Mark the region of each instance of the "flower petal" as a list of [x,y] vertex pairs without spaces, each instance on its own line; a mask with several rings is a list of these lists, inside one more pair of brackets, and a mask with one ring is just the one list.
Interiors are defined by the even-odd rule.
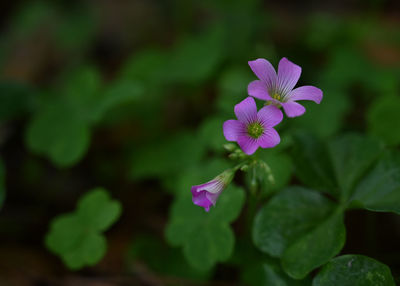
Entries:
[[249,61],[248,63],[250,67],[256,76],[267,85],[267,89],[271,87],[275,84],[277,76],[274,68],[270,62],[264,59],[258,58],[260,59],[252,60],[254,61]]
[[250,137],[246,135],[246,136],[239,137],[237,142],[243,151],[245,153],[248,155],[252,155],[258,148],[259,146],[256,139]]
[[281,103],[283,108],[284,109],[287,116],[290,117],[296,117],[301,115],[304,114],[305,110],[304,106],[296,102],[292,101],[287,101],[289,102]]
[[255,102],[253,98],[251,97],[247,97],[246,99],[235,105],[234,110],[235,113],[240,122],[245,123],[247,124],[252,122],[256,119],[257,113],[257,107]]
[[268,128],[264,133],[258,140],[258,143],[260,147],[265,148],[270,148],[274,147],[280,143],[280,137],[278,133],[275,129],[271,128]]
[[207,192],[205,191],[200,191],[202,192],[198,193],[192,197],[192,202],[196,205],[203,207],[207,212],[210,210],[210,206],[213,205],[212,203],[207,196]]
[[273,99],[269,95],[267,86],[263,81],[259,80],[254,80],[256,81],[252,81],[248,86],[248,94],[256,98],[263,100],[269,100]]
[[312,86],[303,86],[295,89],[291,91],[289,96],[290,100],[294,101],[301,100],[311,100],[317,103],[318,105],[321,101],[323,96],[323,94],[322,90],[316,87]]
[[300,77],[301,73],[301,67],[291,62],[286,58],[282,58],[279,63],[278,70],[278,91],[279,91],[284,95],[290,92],[294,87],[298,81]]
[[268,105],[259,110],[257,115],[258,119],[263,125],[265,127],[272,127],[278,124],[282,121],[283,117],[283,113],[280,109],[273,105]]
[[223,127],[223,133],[227,141],[237,141],[237,138],[246,134],[246,129],[245,124],[237,120],[228,120],[224,122]]

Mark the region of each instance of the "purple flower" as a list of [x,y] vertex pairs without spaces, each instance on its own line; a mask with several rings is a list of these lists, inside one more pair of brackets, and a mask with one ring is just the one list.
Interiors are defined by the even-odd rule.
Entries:
[[323,94],[321,90],[313,86],[304,86],[293,89],[296,84],[297,83],[301,73],[301,67],[291,62],[287,58],[282,58],[279,63],[277,75],[270,62],[264,59],[258,59],[248,62],[250,67],[254,73],[259,79],[250,83],[248,86],[248,94],[256,98],[268,101],[270,103],[279,107],[282,106],[288,117],[294,117],[302,115],[305,111],[305,108],[295,101],[302,100],[312,100],[318,104],[322,101]]
[[247,98],[235,106],[234,110],[238,120],[227,120],[223,125],[223,130],[225,138],[229,141],[236,141],[244,152],[249,155],[253,154],[259,147],[266,148],[270,148],[276,146],[280,141],[280,137],[276,130],[272,128],[282,121],[283,115],[279,108],[273,105],[265,106],[257,112],[257,107],[253,97],[247,97]]
[[216,204],[217,199],[226,186],[230,183],[233,178],[235,171],[231,169],[228,169],[218,176],[212,180],[206,183],[199,185],[193,186],[191,187],[192,197],[193,204],[203,207],[208,212],[211,206]]

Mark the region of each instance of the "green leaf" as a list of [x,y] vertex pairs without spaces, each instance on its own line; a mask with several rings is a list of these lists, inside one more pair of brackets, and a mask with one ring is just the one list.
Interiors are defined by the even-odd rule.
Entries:
[[395,284],[389,268],[384,264],[366,256],[358,255],[344,255],[335,258],[325,265],[313,280],[313,286],[338,286],[336,285],[345,286],[394,286]]
[[329,144],[329,150],[335,175],[339,186],[341,189],[341,194],[343,201],[348,200],[357,182],[372,165],[379,156],[383,150],[383,146],[379,141],[358,135],[354,134],[349,134],[338,138]]
[[201,143],[194,135],[188,132],[180,133],[163,140],[156,140],[152,143],[146,145],[141,148],[136,148],[133,156],[133,160],[131,170],[131,174],[133,178],[145,178],[162,176],[173,176],[179,174],[184,168],[188,168],[191,166],[197,165],[204,154],[205,150],[204,146]]
[[111,199],[107,191],[101,188],[98,188],[93,190],[89,193],[82,197],[78,203],[77,210],[77,214],[80,218],[81,222],[85,224],[92,229],[98,231],[103,231],[109,228],[119,217],[121,213],[122,208],[119,202]]
[[5,189],[5,168],[2,160],[0,160],[0,210],[3,204],[4,203],[6,190]]
[[287,155],[283,153],[279,153],[273,150],[269,149],[261,149],[258,153],[258,157],[268,164],[271,169],[272,174],[274,178],[274,183],[272,183],[268,180],[264,179],[262,188],[264,189],[263,194],[265,195],[270,193],[281,189],[286,186],[289,182],[292,176],[293,168],[293,164],[291,158]]
[[293,135],[293,148],[291,153],[293,162],[295,167],[295,174],[302,182],[304,184],[316,190],[320,190],[331,194],[338,197],[338,191],[336,187],[335,179],[333,177],[333,172],[328,152],[323,142],[310,135],[298,132]]
[[339,209],[318,226],[300,238],[286,249],[282,258],[282,265],[285,271],[292,277],[296,279],[302,279],[314,269],[324,264],[340,252],[345,242],[345,235],[346,231],[343,221],[343,209]]
[[89,129],[87,123],[76,112],[72,106],[58,101],[57,103],[49,104],[37,112],[28,126],[26,136],[27,146],[34,152],[45,155],[51,159],[53,163],[60,167],[66,167],[71,166],[79,161],[87,151],[89,145],[90,137]]
[[250,69],[246,69],[242,67],[231,67],[224,72],[219,80],[218,85],[218,91],[217,106],[219,110],[225,114],[233,116],[233,106],[243,100],[246,96],[247,92],[247,87],[250,81],[255,80],[254,76],[251,73]]
[[167,239],[171,245],[183,247],[185,256],[190,264],[197,269],[202,270],[207,270],[211,268],[218,262],[226,261],[231,255],[233,251],[234,241],[234,235],[229,225],[240,213],[244,200],[244,193],[242,189],[230,185],[220,196],[215,207],[211,209],[209,213],[205,212],[203,208],[197,206],[192,203],[190,190],[185,194],[179,195],[172,206],[170,219],[166,229],[166,233]]
[[206,146],[212,150],[218,152],[223,152],[224,150],[223,145],[227,143],[227,142],[223,134],[223,129],[222,127],[225,120],[222,118],[218,116],[207,119],[203,122],[198,132],[199,136],[199,140]]
[[213,27],[199,36],[187,37],[178,43],[171,55],[165,71],[165,75],[168,82],[184,82],[193,83],[200,82],[210,77],[221,62],[224,56],[223,45],[224,41],[223,32],[219,27]]
[[394,212],[400,214],[400,153],[396,151],[397,152],[387,152],[373,169],[370,173],[368,173],[358,185],[351,199],[353,205],[358,206],[373,211],[377,211]]
[[75,269],[79,269],[85,266],[90,266],[96,264],[104,255],[106,251],[106,241],[101,232],[104,231],[114,223],[120,215],[121,208],[119,203],[110,199],[108,193],[102,189],[94,189],[81,198],[78,204],[78,208],[75,212],[61,215],[53,219],[48,232],[45,238],[45,242],[48,249],[61,257],[68,268]]
[[310,285],[310,279],[307,278],[303,280],[295,280],[291,278],[283,271],[278,263],[272,263],[272,260],[264,263],[258,263],[245,268],[242,278],[247,285],[254,286],[303,286]]
[[[200,271],[192,267],[187,262],[183,255],[181,249],[168,247],[160,238],[147,234],[142,234],[134,238],[129,254],[129,259],[131,260],[143,262],[152,270],[157,273],[170,276],[171,277],[178,277],[185,278],[197,281],[203,281],[210,277],[212,273],[209,271]],[[136,263],[132,262],[132,267],[135,267]]]
[[376,99],[371,105],[368,111],[367,115],[368,129],[370,133],[377,136],[383,140],[386,144],[391,145],[396,145],[400,144],[400,132],[397,132],[398,126],[400,126],[400,98],[397,96],[384,96]]
[[299,187],[291,187],[282,191],[275,196],[265,205],[261,209],[256,216],[253,227],[253,239],[255,244],[260,250],[269,254],[275,257],[281,257],[286,249],[314,229],[320,225],[333,209],[333,203],[317,192]]
[[324,88],[320,86],[323,90],[324,94],[324,98],[320,104],[316,104],[313,102],[300,102],[306,108],[306,112],[303,116],[296,118],[296,120],[290,122],[294,129],[302,128],[321,138],[326,138],[333,135],[339,131],[345,122],[345,117],[350,108],[349,96],[342,92],[331,88]]

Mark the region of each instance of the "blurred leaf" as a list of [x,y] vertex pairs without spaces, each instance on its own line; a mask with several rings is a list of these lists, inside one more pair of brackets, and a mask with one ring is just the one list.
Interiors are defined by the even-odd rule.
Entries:
[[133,54],[131,58],[125,63],[120,73],[119,78],[125,80],[137,80],[142,81],[151,89],[155,86],[163,82],[165,76],[164,72],[165,72],[168,56],[163,50],[159,49],[155,49],[147,48],[140,52]]
[[104,231],[110,227],[119,217],[122,211],[120,203],[116,201],[111,200],[110,195],[103,189],[98,188],[85,195],[78,203],[77,208],[77,215],[81,218],[82,222],[89,226],[96,231]]
[[91,116],[92,120],[96,122],[103,118],[106,113],[111,109],[123,104],[134,102],[139,99],[144,93],[144,88],[140,82],[136,81],[121,80],[115,82],[108,87],[106,89],[101,95],[98,99],[93,102],[91,109]]
[[275,257],[281,257],[287,248],[294,244],[298,240],[320,225],[323,220],[327,218],[332,211],[335,205],[319,193],[314,191],[299,187],[291,187],[282,191],[275,196],[265,205],[261,209],[256,216],[253,227],[253,239],[256,246],[261,250]]
[[2,81],[4,82],[0,82],[0,120],[11,120],[19,117],[32,110],[34,103],[34,93],[32,89],[22,84],[10,82],[6,82]]
[[138,260],[145,262],[147,266],[157,273],[167,275],[173,277],[178,277],[191,279],[201,281],[206,279],[212,274],[208,271],[200,271],[191,267],[186,261],[182,253],[181,249],[171,248],[164,244],[161,240],[154,236],[141,234],[143,235],[135,237],[130,253],[131,259]]
[[394,212],[400,214],[400,152],[394,152],[391,153],[387,152],[374,168],[363,178],[356,188],[351,200],[355,206],[359,206],[372,211],[377,211]]
[[30,149],[34,152],[48,156],[54,164],[60,167],[67,167],[72,165],[79,161],[86,152],[89,145],[90,135],[88,126],[84,119],[70,105],[58,102],[47,105],[38,111],[28,125],[26,136],[26,141]]
[[274,178],[274,183],[272,183],[268,180],[266,180],[264,175],[263,187],[264,190],[263,193],[265,195],[270,193],[281,189],[286,186],[289,182],[291,178],[293,170],[293,164],[291,159],[287,154],[277,152],[272,149],[261,149],[258,153],[258,157],[267,163],[271,169],[272,174]]
[[292,159],[294,163],[296,176],[301,180],[303,184],[307,185],[314,189],[330,193],[337,197],[338,191],[335,186],[335,181],[332,175],[333,173],[330,160],[329,155],[324,143],[312,136],[310,136],[304,133],[296,132],[293,137]]
[[199,129],[199,140],[207,147],[216,152],[224,152],[223,145],[227,143],[227,142],[223,134],[223,130],[222,128],[224,121],[221,117],[216,116],[205,120],[202,124]]
[[377,136],[383,140],[386,144],[391,145],[396,145],[400,144],[400,134],[397,130],[400,125],[400,98],[397,96],[383,96],[378,98],[371,104],[367,114],[367,119],[369,132]]
[[330,47],[336,43],[340,34],[343,25],[341,21],[339,21],[337,17],[329,13],[318,13],[309,17],[309,22],[305,34],[305,40],[308,45],[311,49],[317,50],[321,50],[326,49]]
[[219,27],[213,27],[201,35],[188,37],[181,40],[174,49],[169,60],[165,71],[165,75],[168,82],[172,82],[183,83],[181,82],[194,83],[200,82],[211,76],[222,61],[224,57],[223,32]]
[[324,138],[332,136],[340,130],[345,122],[345,117],[350,108],[350,102],[346,94],[337,90],[328,88],[323,90],[324,96],[322,101],[319,105],[312,102],[305,101],[300,103],[306,107],[306,113],[302,116],[290,122],[295,129],[302,128],[310,132],[319,137]]
[[183,194],[177,197],[172,206],[169,222],[166,229],[166,233],[167,239],[172,246],[183,246],[184,254],[190,264],[197,269],[202,270],[206,270],[211,268],[218,262],[226,261],[232,255],[234,244],[234,235],[229,225],[229,223],[235,220],[240,213],[244,200],[244,191],[237,187],[230,185],[220,196],[216,208],[212,208],[209,213],[205,212],[201,207],[197,206],[192,203],[190,190]]
[[205,148],[196,137],[189,133],[181,133],[163,140],[155,140],[155,143],[148,144],[139,149],[138,147],[133,154],[134,155],[131,171],[132,178],[167,176],[179,174],[184,169],[197,164],[204,154]]
[[5,192],[6,194],[5,185],[5,168],[2,160],[0,160],[0,209],[2,208],[5,198]]
[[342,201],[347,201],[351,195],[356,183],[376,160],[379,157],[383,150],[382,145],[379,141],[355,134],[349,134],[340,137],[331,142],[328,146],[332,164],[336,179],[341,190]]
[[104,255],[106,251],[106,241],[101,232],[110,227],[118,218],[121,212],[121,206],[117,201],[111,200],[107,192],[104,189],[98,188],[91,191],[82,197],[78,203],[78,209],[73,213],[64,214],[57,217],[52,221],[49,232],[46,235],[45,241],[48,249],[61,257],[65,264],[71,269],[79,269],[87,265],[90,266],[95,265]]
[[246,69],[242,67],[231,67],[224,72],[219,80],[218,85],[218,92],[217,105],[219,110],[225,114],[233,116],[234,112],[233,111],[235,105],[247,97],[247,87],[250,82],[256,79],[252,76],[250,68]]
[[302,279],[313,270],[329,261],[333,257],[338,254],[344,245],[345,241],[346,230],[343,221],[343,210],[339,209],[315,228],[297,240],[286,249],[282,258],[282,265],[285,271],[292,277],[296,279]]
[[395,284],[390,270],[386,265],[366,256],[358,255],[344,255],[335,258],[325,265],[313,280],[313,286],[334,286],[338,285],[343,286],[394,286]]
[[92,115],[92,111],[93,107],[98,105],[100,100],[101,92],[101,77],[97,69],[90,67],[84,66],[76,69],[66,74],[62,80],[63,87],[61,92],[64,96],[79,113],[83,118],[89,122],[93,120]]

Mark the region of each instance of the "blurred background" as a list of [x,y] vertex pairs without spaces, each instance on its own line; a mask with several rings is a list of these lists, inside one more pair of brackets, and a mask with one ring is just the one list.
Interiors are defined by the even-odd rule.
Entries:
[[[234,117],[233,106],[246,97],[247,84],[256,78],[246,63],[250,60],[266,57],[275,67],[282,56],[301,66],[303,70],[299,85],[314,85],[325,91],[321,105],[305,104],[308,112],[300,118],[286,120],[279,128],[283,139],[278,151],[268,155],[278,183],[269,190],[274,192],[289,184],[298,183],[293,173],[292,159],[287,152],[291,132],[303,129],[325,141],[343,132],[356,131],[378,137],[388,145],[398,149],[400,142],[399,120],[400,98],[400,2],[395,0],[312,1],[210,0],[152,0],[20,1],[3,1],[0,5],[0,145],[1,149],[0,190],[0,285],[112,286],[117,285],[258,285],[239,263],[240,248],[228,262],[206,271],[197,269],[187,262],[180,247],[173,247],[164,239],[171,206],[180,194],[189,192],[191,186],[213,178],[229,163],[223,147],[222,122]],[[95,187],[105,188],[122,206],[122,215],[105,234],[108,249],[99,264],[73,271],[46,248],[45,238],[54,217],[73,211],[82,196]],[[343,253],[360,253],[371,256],[387,264],[397,278],[400,274],[400,220],[394,215],[352,211],[346,218],[347,242]],[[244,233],[246,220],[241,215],[233,227],[238,236]]]

